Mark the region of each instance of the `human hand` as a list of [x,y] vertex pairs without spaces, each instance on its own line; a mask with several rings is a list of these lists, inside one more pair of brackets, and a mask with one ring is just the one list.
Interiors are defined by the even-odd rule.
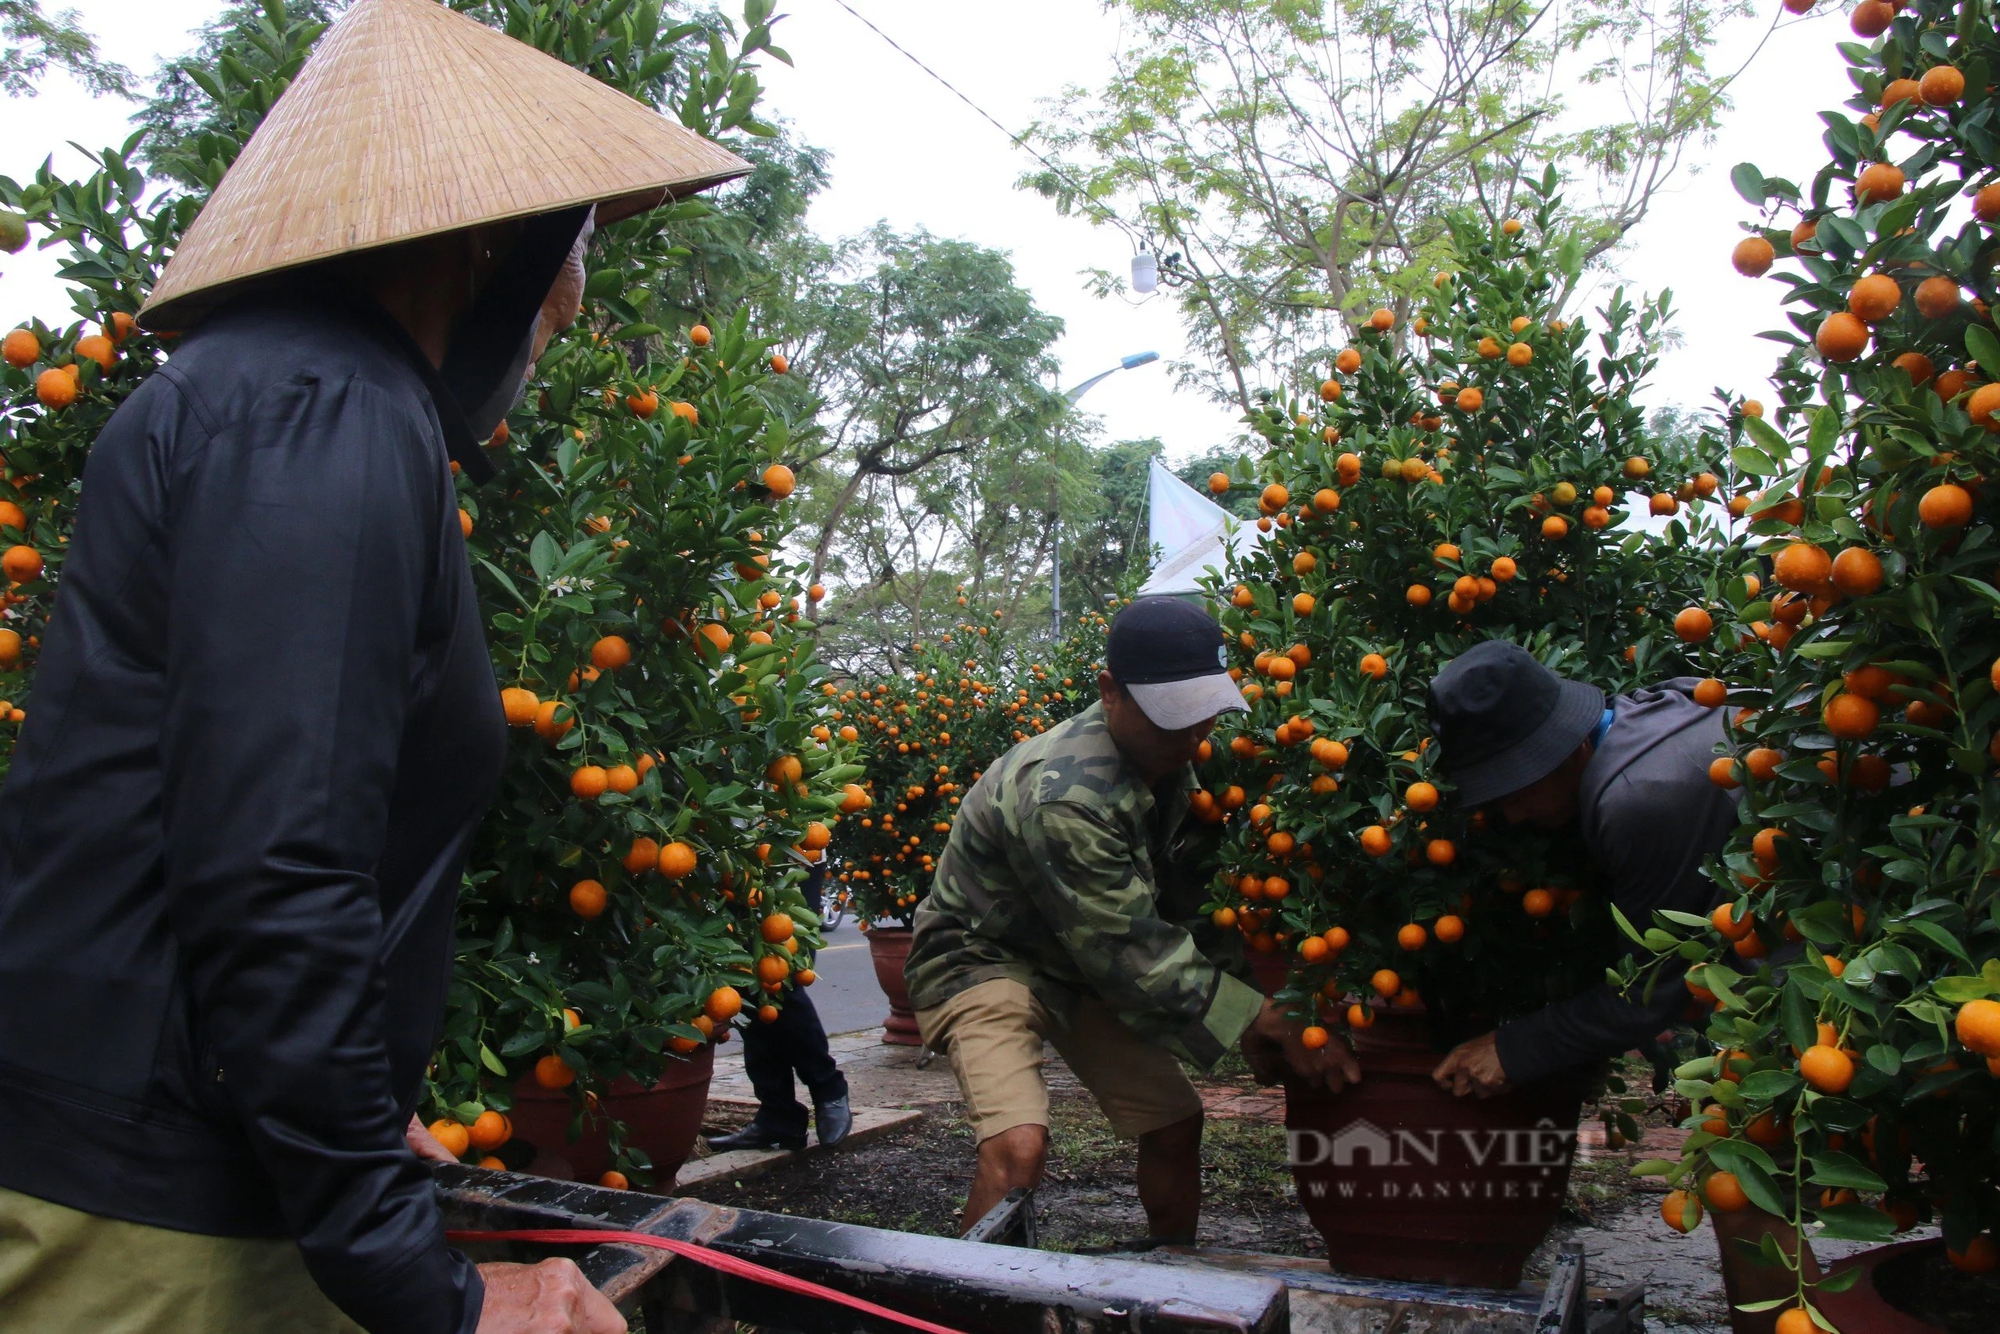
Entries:
[[573,1261],[551,1257],[536,1264],[490,1263],[477,1266],[485,1286],[484,1301],[476,1334],[624,1334],[628,1326],[613,1304],[589,1284]]
[[1307,1048],[1302,1039],[1302,1028],[1286,1018],[1282,1007],[1267,999],[1264,1008],[1244,1035],[1242,1048],[1254,1074],[1261,1084],[1274,1084],[1288,1072],[1303,1085],[1333,1093],[1361,1079],[1360,1068],[1351,1050],[1342,1038],[1334,1035],[1322,1048]]
[[458,1159],[441,1142],[436,1139],[418,1117],[413,1115],[405,1133],[406,1146],[421,1160],[452,1164],[458,1163]]
[[1451,1050],[1433,1071],[1432,1078],[1441,1089],[1457,1096],[1473,1094],[1485,1099],[1508,1089],[1507,1076],[1497,1052],[1496,1034],[1490,1032],[1460,1044]]

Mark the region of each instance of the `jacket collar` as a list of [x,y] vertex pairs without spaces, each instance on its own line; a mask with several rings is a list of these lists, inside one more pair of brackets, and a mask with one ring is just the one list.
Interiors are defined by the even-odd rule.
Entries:
[[445,384],[427,356],[405,329],[377,303],[364,299],[355,304],[356,311],[402,354],[429,394],[444,437],[448,455],[476,485],[492,480],[497,470],[476,439],[456,398]]
[[[1160,803],[1156,798],[1155,789],[1143,782],[1127,762],[1108,732],[1101,701],[1091,705],[1077,717],[1078,724],[1092,731],[1105,752],[1116,758],[1118,781],[1131,793],[1132,809],[1141,821],[1148,819]],[[1161,833],[1169,836],[1189,811],[1191,794],[1198,785],[1198,777],[1193,766],[1186,766],[1163,781],[1160,789],[1169,794],[1161,812]]]

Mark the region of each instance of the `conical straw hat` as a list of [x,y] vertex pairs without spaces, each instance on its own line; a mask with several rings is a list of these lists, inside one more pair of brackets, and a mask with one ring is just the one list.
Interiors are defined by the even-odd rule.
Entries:
[[551,56],[429,0],[358,0],[327,34],[249,141],[185,236],[139,318],[148,328],[182,328],[222,298],[221,289],[250,278],[413,238],[595,202],[604,223],[746,174],[751,167],[741,158]]

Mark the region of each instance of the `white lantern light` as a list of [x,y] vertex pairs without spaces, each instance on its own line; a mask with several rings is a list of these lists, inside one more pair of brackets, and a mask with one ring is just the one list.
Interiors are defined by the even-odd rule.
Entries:
[[1158,282],[1158,270],[1156,257],[1148,251],[1142,251],[1134,255],[1131,264],[1131,283],[1134,290],[1142,294],[1151,294],[1157,290]]

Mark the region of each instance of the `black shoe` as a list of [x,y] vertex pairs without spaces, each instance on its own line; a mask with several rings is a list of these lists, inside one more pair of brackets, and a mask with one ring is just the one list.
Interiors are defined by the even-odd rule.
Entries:
[[740,1130],[704,1138],[709,1147],[718,1151],[755,1150],[778,1148],[790,1151],[801,1151],[807,1146],[804,1131],[788,1134],[778,1131],[758,1121],[754,1120]]
[[832,1147],[842,1141],[850,1132],[853,1120],[848,1097],[844,1096],[827,1102],[815,1102],[814,1113],[817,1143],[822,1147]]

